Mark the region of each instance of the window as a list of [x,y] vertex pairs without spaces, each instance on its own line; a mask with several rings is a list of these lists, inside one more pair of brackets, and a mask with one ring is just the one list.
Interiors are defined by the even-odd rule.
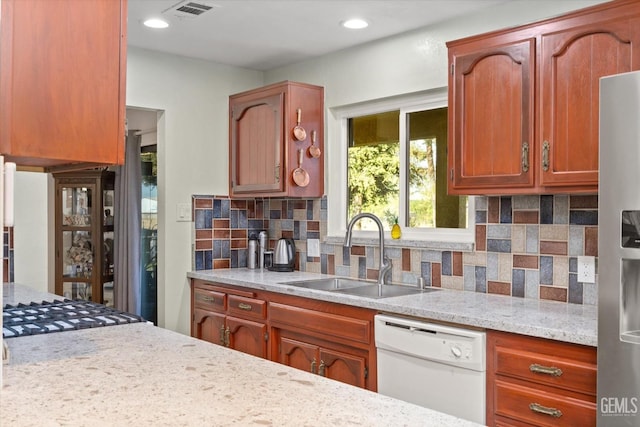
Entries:
[[[338,183],[339,174],[329,176],[329,199],[330,205],[329,232],[338,235],[346,226],[348,219],[361,212],[370,212],[379,216],[388,232],[397,219],[403,231],[403,240],[455,241],[469,243],[473,240],[473,198],[447,195],[447,110],[446,89],[424,93],[341,108],[334,111],[343,155],[334,157],[346,168],[342,184]],[[361,221],[360,230],[376,231],[374,222]],[[339,196],[336,209],[342,210],[345,214],[335,213],[333,201],[334,189]],[[338,221],[339,227],[332,227],[334,219]]]

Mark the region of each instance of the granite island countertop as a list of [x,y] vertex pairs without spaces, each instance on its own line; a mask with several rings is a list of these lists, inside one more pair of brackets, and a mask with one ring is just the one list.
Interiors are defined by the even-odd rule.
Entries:
[[[289,426],[473,426],[478,425],[457,418],[229,349],[144,323],[131,324],[6,339],[10,353],[10,362],[3,367],[3,387],[0,393],[0,419],[4,425],[21,426],[205,426],[266,425]],[[54,299],[55,295],[32,292],[20,286],[5,285],[3,303],[7,304]]]
[[382,312],[415,317],[473,327],[508,332],[597,347],[597,306],[583,305],[472,292],[443,289],[439,291],[381,299],[373,299],[333,292],[316,290],[285,284],[288,282],[334,276],[296,271],[288,273],[273,272],[264,270],[239,268],[240,269],[220,269],[188,272],[187,277],[220,283],[267,291],[368,308]]

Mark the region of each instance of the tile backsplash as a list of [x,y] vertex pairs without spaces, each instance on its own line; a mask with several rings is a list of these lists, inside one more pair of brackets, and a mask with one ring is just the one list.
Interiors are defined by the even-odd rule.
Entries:
[[[596,195],[544,195],[535,196],[475,197],[475,250],[470,252],[424,249],[414,246],[402,248],[401,240],[387,246],[386,251],[393,263],[393,281],[412,284],[421,276],[428,285],[445,288],[594,305],[597,300],[597,284],[577,281],[577,256],[598,256],[598,200]],[[327,199],[262,199],[232,200],[225,196],[193,195],[194,238],[193,265],[194,270],[246,267],[248,239],[251,234],[268,229],[271,250],[280,237],[294,238],[296,245],[296,270],[372,279],[377,279],[378,258],[376,247],[355,245],[346,249],[341,244],[321,243],[321,257],[307,257],[306,240],[313,237],[323,240],[326,235]]]

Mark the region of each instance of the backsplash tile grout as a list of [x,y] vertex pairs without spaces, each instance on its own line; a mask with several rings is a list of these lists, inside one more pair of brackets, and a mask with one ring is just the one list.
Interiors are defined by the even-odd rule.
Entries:
[[[416,283],[419,277],[423,277],[427,285],[445,288],[592,305],[597,304],[597,284],[577,282],[577,256],[597,256],[597,211],[598,201],[596,195],[544,195],[538,196],[476,197],[475,251],[470,252],[394,247],[387,248],[386,253],[393,261],[393,282]],[[297,270],[377,280],[377,248],[355,245],[350,249],[324,242],[326,235],[327,197],[316,199],[293,199],[261,198],[241,200],[224,196],[194,195],[193,200],[193,270],[247,267],[247,243],[249,236],[266,229],[269,236],[269,249],[273,249],[277,240],[282,237],[295,239]],[[310,238],[321,239],[321,257],[307,257],[306,240]]]

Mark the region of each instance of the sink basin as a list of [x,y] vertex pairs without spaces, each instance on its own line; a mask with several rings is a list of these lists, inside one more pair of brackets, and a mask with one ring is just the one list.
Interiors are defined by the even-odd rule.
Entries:
[[345,278],[327,278],[323,279],[319,279],[290,282],[284,282],[281,284],[311,289],[328,291],[376,299],[416,294],[439,290],[438,288],[429,288],[421,289],[404,285],[385,285],[379,286],[376,282]]
[[380,286],[376,284],[353,288],[341,289],[334,291],[341,293],[369,298],[377,299],[393,297],[410,295],[439,290],[436,288],[427,288],[423,289],[401,285],[384,285]]
[[327,278],[323,279],[319,279],[290,282],[283,282],[282,284],[317,290],[324,290],[328,291],[341,290],[358,287],[367,286],[371,286],[372,282],[346,278]]

